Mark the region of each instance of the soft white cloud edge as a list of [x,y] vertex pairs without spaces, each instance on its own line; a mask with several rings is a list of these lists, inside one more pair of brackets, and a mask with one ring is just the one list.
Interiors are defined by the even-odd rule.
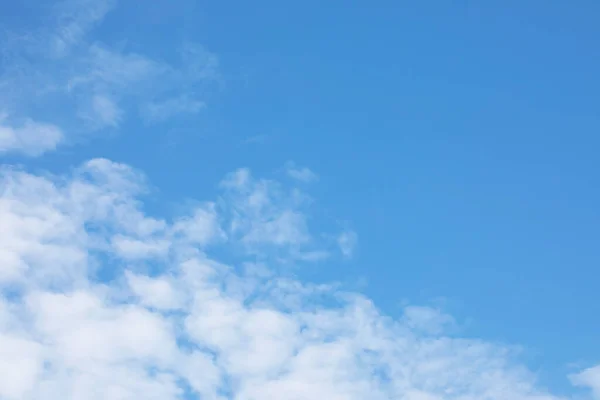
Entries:
[[600,399],[600,365],[588,368],[576,374],[572,374],[569,378],[574,385],[582,387],[591,389],[594,399]]
[[11,125],[6,122],[7,114],[0,114],[0,154],[17,151],[29,156],[38,156],[48,151],[55,150],[58,145],[63,141],[64,137],[62,130],[57,126],[47,123],[37,122],[27,118],[21,125]]
[[[0,231],[0,398],[9,400],[104,399],[176,399],[180,398],[269,400],[339,399],[472,400],[559,400],[536,385],[534,376],[514,360],[512,349],[476,339],[455,338],[446,334],[446,327],[453,324],[452,318],[430,307],[407,307],[403,318],[395,321],[381,314],[365,296],[343,292],[333,286],[315,286],[280,276],[262,264],[247,264],[241,272],[210,257],[212,244],[241,245],[251,261],[257,255],[257,239],[265,262],[295,257],[299,238],[265,226],[286,210],[300,213],[301,202],[274,182],[254,179],[246,169],[235,172],[222,183],[225,193],[219,201],[202,203],[188,214],[169,222],[143,214],[140,195],[146,188],[142,174],[124,165],[97,158],[76,169],[71,176],[44,177],[7,167],[0,172],[0,218],[5,228]],[[590,388],[598,399],[598,366],[570,377],[574,384]]]
[[289,176],[294,179],[301,182],[308,183],[314,182],[319,179],[318,175],[308,168],[306,167],[298,167],[291,161],[286,164],[286,171]]

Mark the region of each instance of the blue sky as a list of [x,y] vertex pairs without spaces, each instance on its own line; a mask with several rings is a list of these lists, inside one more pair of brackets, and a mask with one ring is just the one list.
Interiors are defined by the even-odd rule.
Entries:
[[[6,271],[0,279],[11,322],[2,328],[6,336],[23,321],[55,315],[31,299],[58,293],[44,265],[70,266],[55,285],[75,304],[83,300],[72,293],[96,299],[115,324],[126,324],[113,298],[129,293],[133,305],[176,326],[162,311],[175,309],[201,321],[202,311],[183,307],[164,286],[147,286],[148,279],[166,279],[183,294],[199,289],[181,288],[179,264],[193,250],[234,268],[236,279],[255,282],[239,271],[246,262],[259,262],[266,270],[252,286],[260,292],[282,278],[303,285],[339,283],[332,296],[351,290],[373,301],[383,318],[391,318],[418,338],[465,338],[494,347],[493,354],[519,347],[518,361],[501,361],[532,371],[531,390],[484,393],[494,399],[533,399],[539,389],[550,399],[600,397],[600,299],[598,294],[600,221],[598,178],[600,60],[594,51],[600,38],[596,2],[420,2],[417,6],[384,0],[376,5],[354,2],[231,2],[70,0],[65,2],[29,0],[0,6],[2,53],[0,60],[0,153],[3,165],[4,241]],[[229,398],[259,399],[286,394],[285,383],[272,381],[272,391],[257,392],[231,359],[252,358],[248,349],[235,354],[228,343],[212,342],[205,328],[227,326],[188,323],[189,334],[217,355],[214,364],[225,381],[240,383],[194,392],[193,374],[205,375],[162,365],[167,374],[188,380],[185,398],[212,398],[218,392]],[[62,348],[52,348],[36,358],[56,366],[55,372],[21,372],[23,385],[0,393],[1,399],[39,398],[42,381],[80,397],[57,377],[69,364]],[[416,377],[413,389],[382,386],[380,398],[455,399],[450,382],[431,388]],[[65,246],[75,240],[80,248],[68,250],[95,261],[44,259],[43,246]],[[73,192],[82,184],[116,201],[100,211]],[[350,399],[345,385],[332,379],[331,385],[300,393]],[[29,232],[27,222],[38,217],[57,237]],[[41,323],[28,329],[38,338],[57,333]],[[321,301],[301,291],[293,294],[310,304]],[[139,397],[148,387],[141,384],[126,392]],[[332,311],[349,310],[328,300],[323,306]],[[129,232],[129,217],[145,227]],[[462,395],[480,399],[484,392],[471,390]],[[91,264],[112,273],[95,276]],[[484,365],[496,365],[497,359],[486,353]],[[467,354],[463,347],[448,349],[451,354]],[[481,380],[474,371],[465,386]],[[148,296],[141,288],[163,288]],[[226,319],[231,309],[216,305]],[[124,342],[116,335],[106,346]],[[307,310],[286,311],[295,318]],[[281,310],[272,298],[269,310]],[[97,294],[103,284],[111,294]],[[293,357],[277,367],[294,365]],[[22,298],[10,300],[16,290]]]

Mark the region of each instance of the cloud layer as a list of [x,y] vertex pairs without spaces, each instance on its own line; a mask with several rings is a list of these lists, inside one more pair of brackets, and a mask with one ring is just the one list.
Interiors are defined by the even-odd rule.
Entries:
[[[127,166],[104,159],[93,159],[66,176],[39,176],[6,166],[1,173],[0,219],[4,226],[0,234],[0,286],[0,398],[5,399],[230,399],[381,399],[432,400],[436,399],[559,400],[536,385],[535,376],[516,362],[512,349],[479,340],[453,337],[444,332],[452,318],[428,307],[409,307],[398,321],[381,314],[368,298],[327,286],[316,286],[281,276],[273,266],[283,260],[303,262],[302,251],[317,251],[312,246],[323,245],[318,251],[329,252],[329,244],[319,244],[306,225],[300,194],[275,182],[254,179],[248,170],[239,170],[226,177],[221,185],[223,193],[217,201],[201,203],[187,214],[168,221],[144,214],[142,199],[146,186],[143,175]],[[228,266],[210,254],[221,245],[239,254],[239,262]],[[571,378],[575,384],[597,388],[597,370],[591,369]],[[264,262],[256,263],[258,253]]]

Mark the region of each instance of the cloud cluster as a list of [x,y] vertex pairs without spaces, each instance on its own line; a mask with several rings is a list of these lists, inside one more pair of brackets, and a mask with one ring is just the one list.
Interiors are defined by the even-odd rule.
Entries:
[[[256,261],[257,251],[278,256],[264,259],[266,263],[283,258],[299,263],[300,246],[317,241],[305,224],[300,194],[277,183],[253,178],[248,170],[239,170],[224,178],[222,195],[216,201],[201,203],[187,214],[168,220],[145,215],[142,201],[146,186],[143,175],[129,166],[97,158],[76,169],[68,176],[40,176],[7,166],[1,171],[0,194],[0,288],[0,400],[104,399],[192,399],[299,400],[321,398],[333,399],[480,400],[559,400],[536,385],[535,377],[515,361],[512,349],[479,340],[453,337],[445,332],[452,319],[438,310],[425,307],[407,307],[404,317],[396,321],[380,313],[368,298],[327,286],[312,285],[279,275],[276,270]],[[219,246],[231,246],[242,250],[239,262],[228,265],[212,255]],[[592,368],[572,378],[576,384],[598,388],[597,370]]]
[[148,123],[157,124],[177,116],[198,114],[205,106],[203,98],[209,85],[219,80],[217,57],[199,45],[189,43],[178,46],[178,56],[169,60],[157,59],[131,51],[121,44],[105,43],[92,36],[92,32],[117,5],[113,0],[64,0],[54,7],[54,12],[43,27],[22,33],[7,33],[0,37],[0,113],[3,117],[0,122],[0,152],[16,152],[31,156],[37,156],[52,150],[72,137],[104,129],[115,129],[127,118],[139,118]]
[[[510,347],[454,335],[454,318],[430,307],[408,306],[398,320],[382,314],[367,297],[340,289],[337,285],[313,285],[281,273],[280,267],[353,256],[359,236],[349,228],[337,233],[315,231],[308,214],[313,200],[297,187],[254,177],[248,169],[237,169],[222,180],[218,198],[198,203],[186,213],[169,219],[146,214],[142,198],[148,188],[143,174],[127,165],[104,159],[92,159],[65,175],[36,174],[8,165],[0,167],[0,400],[120,400],[139,399],[262,400],[355,399],[392,400],[561,400],[541,387]],[[17,152],[35,157],[52,150],[77,133],[117,127],[133,114],[147,123],[161,123],[173,117],[198,113],[205,105],[201,97],[203,85],[218,78],[218,58],[198,45],[181,46],[178,61],[158,60],[89,38],[92,30],[117,6],[114,0],[65,0],[55,7],[50,23],[31,33],[3,37],[0,57],[0,153]],[[569,377],[574,385],[589,389],[594,399],[600,399],[600,367],[591,367]],[[319,179],[313,171],[288,164],[286,174],[300,186]]]

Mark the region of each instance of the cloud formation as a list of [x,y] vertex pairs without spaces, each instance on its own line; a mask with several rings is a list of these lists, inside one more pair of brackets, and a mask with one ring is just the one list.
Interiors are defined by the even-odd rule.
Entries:
[[145,105],[142,110],[142,113],[145,119],[151,122],[158,122],[166,120],[171,117],[183,114],[195,114],[201,111],[205,106],[204,102],[188,98],[187,96],[178,96],[180,97],[170,98],[165,100],[150,102]]
[[0,152],[11,152],[37,156],[68,142],[72,137],[100,130],[115,129],[128,118],[141,118],[148,123],[159,123],[181,114],[194,115],[204,109],[206,89],[219,80],[218,58],[197,43],[183,43],[174,45],[178,50],[178,57],[167,61],[129,50],[121,43],[106,43],[92,34],[108,14],[118,10],[117,1],[64,0],[53,7],[53,14],[47,16],[48,24],[34,31],[22,32],[9,32],[0,38],[0,115],[10,115],[18,124],[0,126]]
[[[219,197],[198,203],[186,213],[168,219],[144,213],[144,195],[148,188],[144,174],[127,165],[101,158],[89,160],[65,175],[55,176],[6,165],[0,167],[0,400],[106,400],[151,399],[254,400],[362,399],[387,400],[560,400],[537,383],[535,375],[520,363],[514,348],[454,334],[455,319],[432,307],[408,306],[396,320],[382,313],[367,296],[342,290],[337,284],[310,284],[281,273],[281,268],[353,255],[359,238],[354,231],[315,232],[310,216],[312,199],[300,188],[253,176],[249,169],[237,169],[222,179]],[[111,0],[66,0],[56,6],[49,25],[29,34],[6,37],[2,44],[0,87],[0,154],[12,152],[39,157],[81,132],[118,128],[127,118],[140,117],[147,123],[161,123],[177,116],[198,114],[204,107],[203,86],[219,79],[218,58],[203,47],[189,43],[181,45],[177,60],[159,60],[117,44],[91,39],[90,34],[118,4]],[[590,390],[595,399],[600,399],[600,367],[594,366],[569,377],[574,385]],[[285,171],[300,187],[319,178],[312,170],[289,163]]]
[[600,365],[588,368],[579,373],[570,376],[571,381],[574,385],[591,389],[594,399],[600,399]]
[[297,167],[293,162],[288,162],[286,166],[286,171],[288,175],[292,178],[301,182],[308,183],[313,182],[318,180],[318,175],[306,167]]
[[[280,399],[299,400],[319,398],[337,399],[478,400],[559,400],[536,385],[535,376],[518,363],[511,348],[479,340],[452,336],[446,329],[454,320],[435,308],[407,307],[403,318],[395,320],[381,313],[367,297],[328,286],[307,284],[281,275],[267,264],[256,264],[257,245],[268,263],[284,258],[301,263],[294,248],[316,240],[306,225],[300,194],[276,182],[254,179],[248,170],[237,170],[222,182],[223,195],[215,201],[202,202],[187,214],[167,221],[143,213],[144,175],[128,166],[103,159],[93,159],[73,171],[69,176],[40,176],[5,166],[0,183],[0,250],[0,398],[9,400],[102,399]],[[243,249],[238,262],[228,265],[212,255],[219,246]],[[572,378],[574,383],[597,389],[596,369],[589,369]]]
[[6,124],[6,116],[0,115],[0,154],[9,152],[18,151],[30,156],[38,156],[48,151],[55,150],[57,146],[63,139],[63,134],[60,128],[52,124],[46,123],[42,123],[27,119],[21,124],[17,126]]
[[357,234],[353,231],[349,230],[345,230],[339,235],[337,239],[340,250],[344,256],[348,258],[353,256],[354,251],[357,244],[358,239]]

